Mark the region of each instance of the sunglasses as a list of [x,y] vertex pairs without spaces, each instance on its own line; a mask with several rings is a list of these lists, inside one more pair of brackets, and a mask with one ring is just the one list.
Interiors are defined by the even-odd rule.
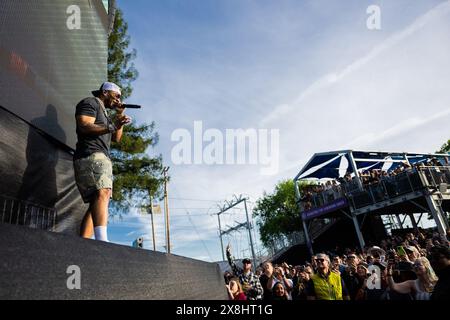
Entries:
[[116,93],[114,92],[115,93],[110,93],[111,96],[116,99],[121,99],[121,94]]
[[315,259],[316,262],[324,262],[325,260],[326,259],[322,259],[318,258],[320,259]]

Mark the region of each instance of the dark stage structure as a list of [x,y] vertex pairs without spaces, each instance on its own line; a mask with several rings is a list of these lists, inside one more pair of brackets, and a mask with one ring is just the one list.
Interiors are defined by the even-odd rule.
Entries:
[[102,1],[52,1],[48,0],[30,1],[18,1],[6,0],[0,2],[0,117],[0,172],[3,180],[0,186],[0,221],[72,234],[76,233],[85,207],[73,182],[72,155],[76,143],[74,109],[76,104],[107,78],[107,38],[108,16]]
[[[125,299],[192,300],[226,300],[227,296],[218,264],[204,262],[174,255],[79,238],[63,234],[21,227],[8,224],[0,224],[0,255],[2,259],[0,266],[0,299]],[[79,283],[74,277],[79,275]]]

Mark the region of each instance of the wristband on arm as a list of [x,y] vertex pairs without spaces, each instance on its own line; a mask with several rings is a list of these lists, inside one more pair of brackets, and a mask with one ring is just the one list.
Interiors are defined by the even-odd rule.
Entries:
[[109,134],[110,133],[115,133],[117,131],[117,127],[112,123],[108,124],[107,128],[108,127]]

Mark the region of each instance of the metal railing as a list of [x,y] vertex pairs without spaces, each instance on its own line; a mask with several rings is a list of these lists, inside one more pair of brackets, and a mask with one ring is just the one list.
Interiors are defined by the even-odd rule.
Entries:
[[288,248],[294,245],[305,243],[305,239],[303,231],[297,231],[289,234],[285,236],[280,237],[276,239],[272,242],[272,249],[275,254],[279,253],[283,250]]
[[304,196],[303,200],[299,202],[300,210],[302,212],[321,207],[326,205],[342,197],[346,197],[353,208],[358,209],[406,194],[422,190],[425,188],[432,188],[441,190],[441,192],[450,192],[450,166],[433,166],[429,167],[423,166],[421,167],[415,167],[402,172],[394,176],[381,176],[379,182],[364,185],[362,191],[355,179],[343,182],[338,185],[334,185],[332,188]]
[[312,220],[310,225],[309,232],[308,231],[311,240],[314,240],[327,231],[330,227],[336,223],[338,219],[332,218],[325,218],[323,219],[318,219]]
[[356,178],[355,177],[351,180],[342,182],[341,185],[344,190],[345,194],[347,194],[353,192],[354,192],[360,189],[360,187]]
[[317,193],[312,193],[309,197],[304,199],[299,202],[300,210],[302,212],[315,208],[319,208],[320,207],[328,204],[345,196],[345,189],[340,185],[335,185],[330,188]]
[[450,167],[418,167],[404,171],[394,176],[381,177],[379,182],[367,185],[364,186],[364,189],[347,194],[349,202],[354,209],[358,209],[403,195],[432,187],[447,192],[450,184]]
[[[272,254],[272,259],[279,257],[281,255],[294,245],[302,244],[306,244],[306,239],[303,231],[297,231],[289,234],[285,236],[280,237],[273,241],[271,245],[270,250]],[[327,218],[323,219],[311,220],[309,230],[309,235],[311,240],[313,241],[316,239],[338,221],[338,219],[328,219]]]
[[0,222],[5,223],[28,226],[28,227],[45,230],[54,231],[56,226],[56,218],[57,214],[55,208],[49,208],[29,202],[2,195],[0,195]]
[[445,187],[445,193],[450,186],[450,167],[439,166],[427,167],[419,167],[418,169],[422,177],[425,186],[435,188],[441,188]]

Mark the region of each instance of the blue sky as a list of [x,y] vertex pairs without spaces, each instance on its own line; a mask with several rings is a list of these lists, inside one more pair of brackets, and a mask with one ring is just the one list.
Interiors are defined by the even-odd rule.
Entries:
[[[169,191],[172,253],[208,261],[221,260],[217,221],[217,204],[231,199],[233,194],[244,194],[250,198],[250,208],[265,190],[271,192],[278,180],[294,177],[313,153],[348,148],[393,151],[434,152],[448,139],[450,114],[450,41],[450,1],[384,1],[309,1],[227,0],[217,1],[195,0],[119,0],[118,4],[128,22],[132,48],[138,50],[135,64],[141,76],[133,83],[134,93],[128,102],[142,104],[144,109],[128,112],[139,122],[155,121],[161,140],[151,153],[162,154],[171,176]],[[278,129],[280,134],[279,153],[279,171],[272,175],[261,175],[260,165],[175,165],[171,159],[171,152],[176,143],[170,139],[174,130],[184,128],[193,133],[194,121],[202,121],[205,128],[215,128],[222,132],[228,129]],[[109,240],[128,245],[138,236],[144,235],[146,248],[152,248],[149,217],[131,212],[120,222],[117,218],[109,224]],[[241,232],[224,241],[231,243],[237,256],[249,255],[247,235]],[[381,10],[381,30],[369,30],[366,26],[368,5],[378,5]],[[229,214],[221,216],[223,226],[231,226],[245,219],[243,207],[238,207]],[[164,251],[163,215],[155,215],[157,250]]]

